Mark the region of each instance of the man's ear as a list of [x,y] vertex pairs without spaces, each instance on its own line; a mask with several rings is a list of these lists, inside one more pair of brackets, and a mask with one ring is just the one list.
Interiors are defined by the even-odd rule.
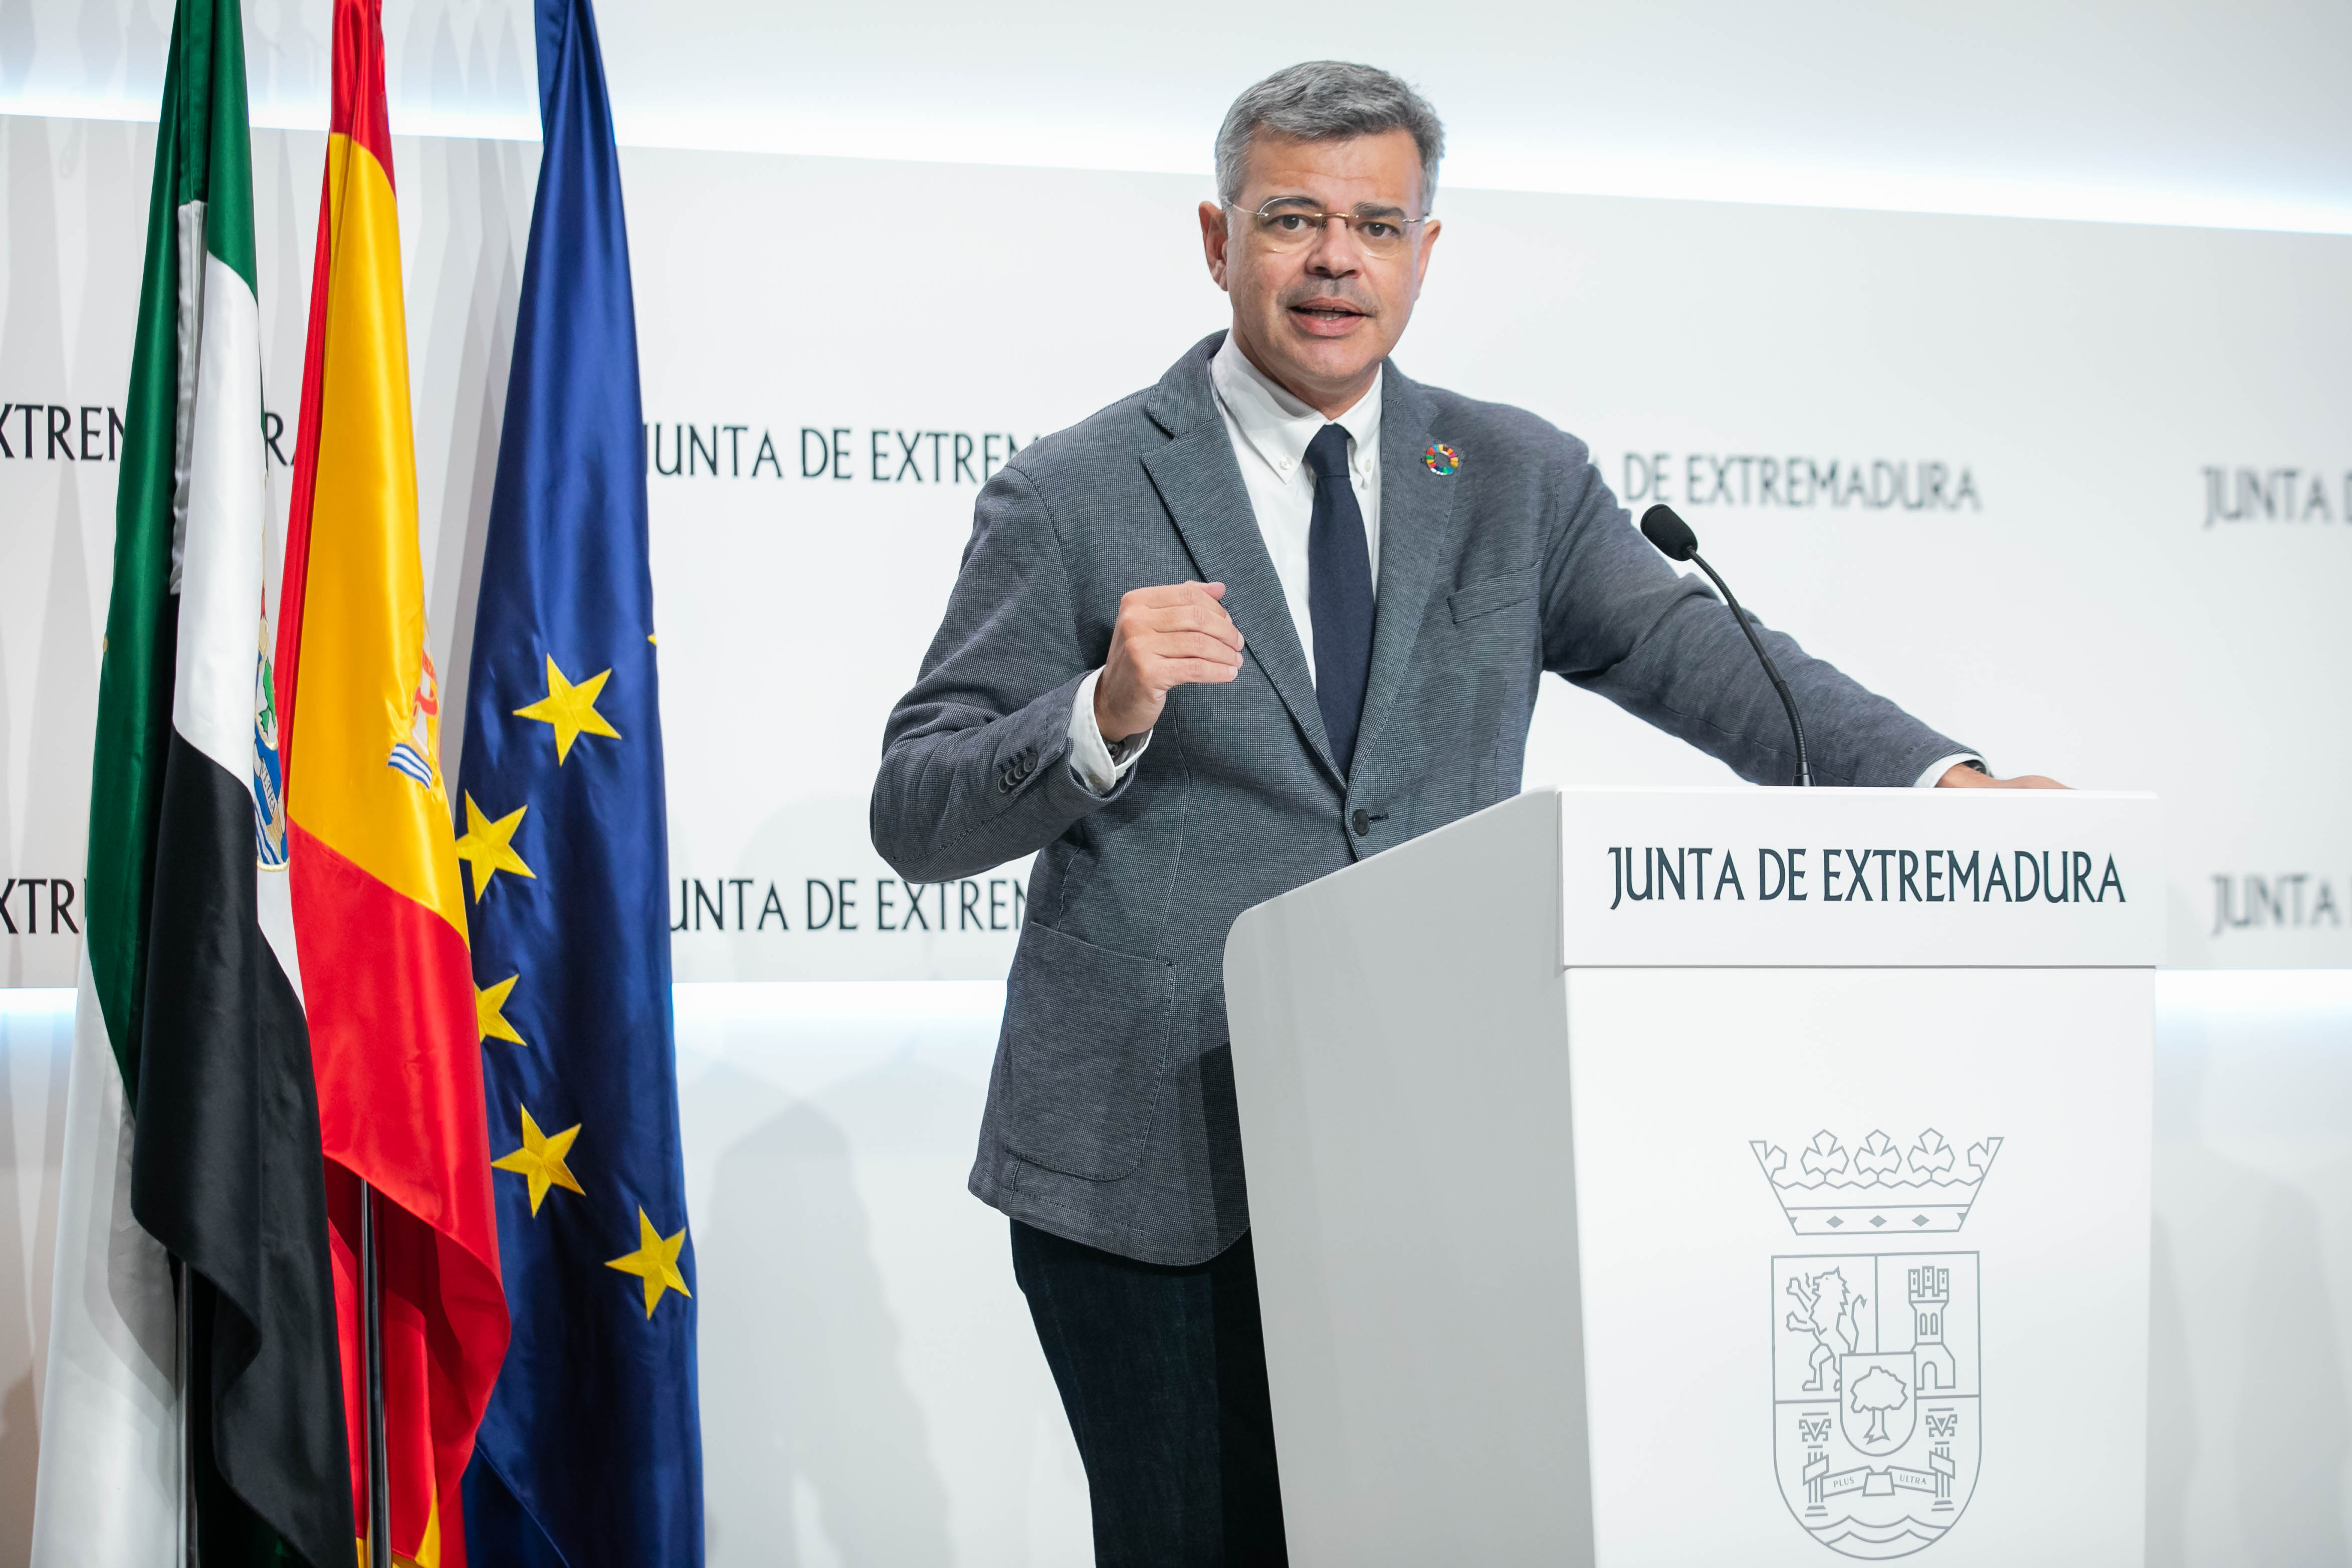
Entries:
[[1432,219],[1424,226],[1415,263],[1415,276],[1412,298],[1417,301],[1425,280],[1432,252],[1443,226],[1439,221]]
[[1229,289],[1227,264],[1229,235],[1225,209],[1221,203],[1202,201],[1199,208],[1205,258],[1210,275],[1221,289]]

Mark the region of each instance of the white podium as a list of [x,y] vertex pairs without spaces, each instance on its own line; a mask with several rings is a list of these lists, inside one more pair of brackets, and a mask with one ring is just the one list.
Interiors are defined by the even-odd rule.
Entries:
[[2165,930],[2159,810],[2152,796],[2078,792],[1729,789],[1541,791],[1522,796],[1246,912],[1226,946],[1227,998],[1290,1552],[1308,1568],[1529,1563],[1809,1565],[1928,1553],[1930,1564],[2138,1564],[2145,1531],[2153,983]]

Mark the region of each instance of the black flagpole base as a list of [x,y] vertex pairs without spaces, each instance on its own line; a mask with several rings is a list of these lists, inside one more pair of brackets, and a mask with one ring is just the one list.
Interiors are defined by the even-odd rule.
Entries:
[[369,1568],[392,1568],[391,1528],[379,1263],[373,1189],[367,1182],[360,1182],[360,1244],[365,1362],[368,1484],[367,1546]]
[[184,1260],[175,1257],[171,1260],[175,1296],[175,1369],[180,1407],[180,1463],[182,1553],[184,1568],[200,1568],[201,1559],[198,1523],[198,1500],[195,1468],[196,1434],[194,1425],[196,1418],[193,1385],[194,1363],[194,1275]]

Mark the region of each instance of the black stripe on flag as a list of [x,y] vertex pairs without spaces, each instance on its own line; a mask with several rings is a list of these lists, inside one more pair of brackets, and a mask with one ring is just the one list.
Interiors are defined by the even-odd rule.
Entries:
[[159,826],[131,1177],[131,1208],[140,1224],[194,1271],[195,1355],[189,1382],[196,1444],[201,1556],[208,1568],[268,1561],[267,1525],[315,1568],[350,1568],[354,1537],[315,1080],[302,1009],[258,924],[251,792],[175,730],[171,737]]

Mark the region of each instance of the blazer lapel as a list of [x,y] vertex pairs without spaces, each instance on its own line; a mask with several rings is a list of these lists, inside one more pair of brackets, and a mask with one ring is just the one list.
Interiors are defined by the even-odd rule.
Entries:
[[1436,475],[1423,461],[1434,409],[1427,393],[1391,366],[1385,374],[1381,448],[1381,555],[1373,649],[1355,756],[1360,764],[1380,737],[1384,719],[1407,671],[1440,564],[1446,558],[1456,479]]
[[1223,606],[1244,635],[1245,655],[1255,659],[1327,769],[1337,776],[1304,652],[1246,494],[1221,418],[1197,423],[1144,462],[1203,579],[1226,584]]
[[1204,580],[1221,580],[1227,586],[1223,604],[1244,637],[1244,654],[1257,662],[1327,771],[1337,777],[1307,660],[1241,476],[1223,417],[1216,410],[1206,365],[1223,340],[1222,332],[1206,340],[1171,369],[1150,396],[1146,411],[1172,438],[1168,445],[1142,460]]

